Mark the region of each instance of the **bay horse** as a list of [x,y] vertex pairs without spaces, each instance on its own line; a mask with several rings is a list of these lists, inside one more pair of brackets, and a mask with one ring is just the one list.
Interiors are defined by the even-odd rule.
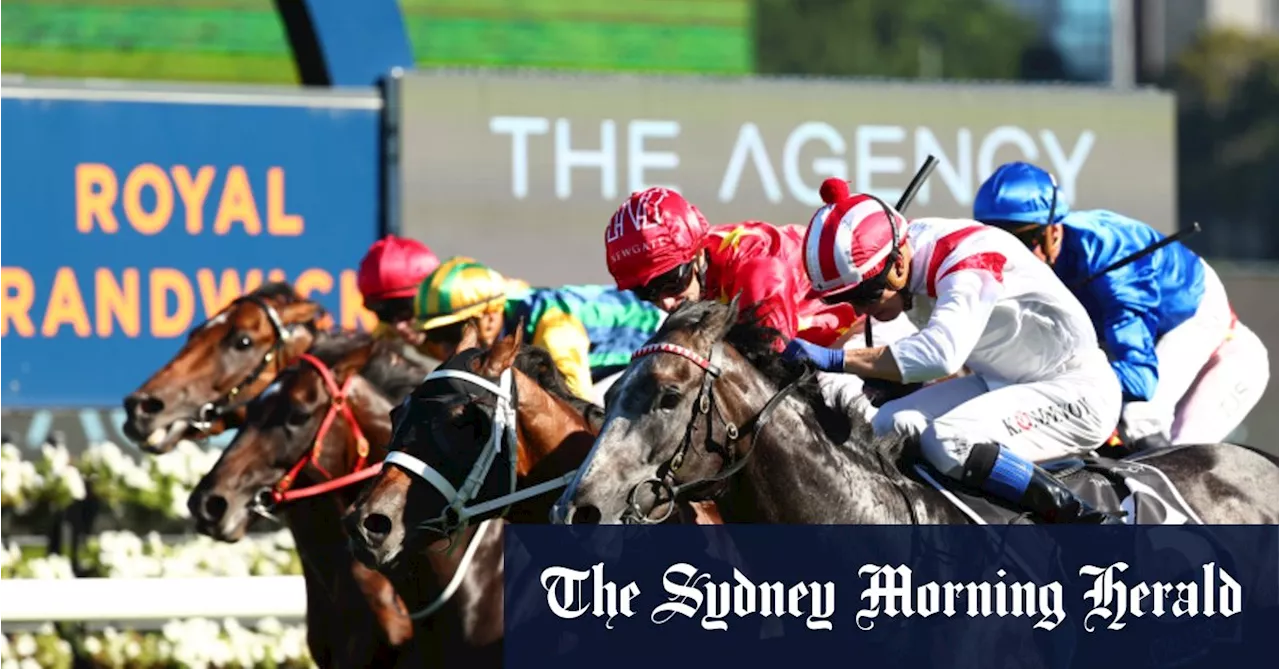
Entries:
[[[715,499],[726,522],[821,524],[964,524],[970,521],[937,490],[908,476],[902,463],[907,439],[874,439],[865,420],[836,413],[826,406],[808,367],[785,364],[773,347],[778,333],[752,323],[736,323],[737,299],[728,305],[706,301],[686,304],[674,312],[615,384],[603,427],[588,459],[556,505],[553,522],[650,522],[664,515],[673,499]],[[1275,524],[1280,517],[1276,496],[1280,474],[1274,459],[1245,447],[1229,444],[1188,446],[1144,457],[1142,461],[1162,471],[1206,524]]]
[[244,419],[246,405],[274,380],[275,376],[326,334],[316,323],[327,318],[322,306],[299,296],[288,283],[274,281],[237,298],[188,334],[188,338],[176,355],[123,401],[126,417],[122,431],[144,451],[155,454],[167,453],[182,439],[197,440],[240,425]]
[[[456,630],[457,644],[441,655],[445,666],[500,666],[502,661],[504,557],[501,522],[546,522],[557,490],[565,484],[591,447],[603,410],[574,396],[546,350],[523,346],[520,327],[487,350],[478,349],[474,327],[466,326],[458,353],[438,367],[396,411],[392,450],[376,479],[362,492],[344,519],[354,552],[366,565],[393,574],[413,555],[430,561],[436,574],[449,577],[459,596],[443,620]],[[440,488],[416,485],[405,470],[438,472]],[[467,517],[445,517],[444,508],[454,503]],[[460,483],[472,472],[472,485]],[[449,481],[459,482],[461,497]]]
[[390,434],[389,413],[395,402],[417,386],[426,371],[396,353],[396,343],[379,341],[366,334],[352,332],[325,337],[276,377],[273,383],[248,405],[244,424],[211,471],[204,476],[187,501],[200,533],[231,543],[243,537],[255,515],[278,516],[294,535],[307,587],[307,633],[312,656],[320,666],[422,666],[425,648],[388,578],[353,560],[339,518],[357,491],[379,468]]

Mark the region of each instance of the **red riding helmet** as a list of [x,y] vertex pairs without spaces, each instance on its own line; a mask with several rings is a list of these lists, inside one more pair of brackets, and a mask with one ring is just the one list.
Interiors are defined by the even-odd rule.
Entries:
[[394,298],[412,298],[416,296],[419,283],[441,264],[439,258],[425,245],[417,241],[392,235],[388,235],[372,244],[359,265],[357,284],[366,304]]
[[654,278],[694,259],[710,228],[703,215],[679,193],[663,187],[652,187],[635,193],[615,212],[606,230],[607,265],[620,290],[629,290],[646,284]]

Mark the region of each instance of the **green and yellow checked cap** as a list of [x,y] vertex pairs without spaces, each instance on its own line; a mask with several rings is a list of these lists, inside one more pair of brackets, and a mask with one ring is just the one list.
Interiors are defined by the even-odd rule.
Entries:
[[420,330],[428,330],[452,324],[477,316],[505,303],[508,282],[501,274],[469,257],[456,256],[445,261],[421,282],[414,304],[415,319]]

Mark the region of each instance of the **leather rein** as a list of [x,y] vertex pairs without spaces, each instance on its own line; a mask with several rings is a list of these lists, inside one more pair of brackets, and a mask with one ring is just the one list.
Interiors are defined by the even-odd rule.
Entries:
[[[369,443],[349,404],[349,392],[355,378],[353,373],[340,387],[330,368],[314,356],[304,353],[299,356],[299,361],[313,367],[320,376],[329,396],[328,409],[318,428],[311,447],[272,488],[261,491],[253,503],[253,512],[274,519],[271,511],[275,506],[298,499],[320,495],[358,483],[377,475],[382,469],[382,462],[367,466]],[[351,473],[336,478],[319,463],[325,438],[339,415],[346,421],[355,439],[356,461]],[[296,489],[293,486],[302,470],[310,463],[327,481]]]
[[[663,353],[676,355],[685,359],[703,370],[703,377],[698,397],[694,404],[694,413],[687,425],[684,437],[674,453],[659,469],[660,477],[648,479],[634,485],[628,495],[627,508],[622,517],[625,524],[658,524],[666,521],[674,511],[678,497],[695,489],[726,481],[745,467],[753,453],[761,432],[768,424],[774,410],[795,390],[814,375],[815,371],[810,367],[799,377],[774,394],[756,414],[739,426],[727,419],[715,400],[715,383],[722,375],[723,342],[718,341],[713,344],[709,359],[686,347],[668,343],[650,344],[639,349],[631,356],[633,360],[649,355]],[[693,434],[700,414],[706,416],[706,434],[705,445],[708,453],[720,451],[728,464],[712,475],[681,484],[675,483],[674,477],[680,469],[693,440]],[[644,486],[650,486],[668,494],[666,513],[655,519],[640,508],[637,495]],[[750,446],[734,459],[735,445],[744,432],[751,432]],[[713,413],[723,426],[724,444],[717,444],[714,439]]]

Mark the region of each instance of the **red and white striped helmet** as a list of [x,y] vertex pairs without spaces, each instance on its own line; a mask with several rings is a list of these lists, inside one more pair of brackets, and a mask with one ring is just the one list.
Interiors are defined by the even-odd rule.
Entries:
[[906,219],[889,205],[869,195],[858,193],[850,194],[847,181],[831,177],[822,183],[820,193],[825,205],[814,214],[807,229],[804,246],[805,268],[813,288],[808,297],[816,298],[852,289],[867,280],[877,277],[885,270],[896,239],[899,246],[905,239]]

